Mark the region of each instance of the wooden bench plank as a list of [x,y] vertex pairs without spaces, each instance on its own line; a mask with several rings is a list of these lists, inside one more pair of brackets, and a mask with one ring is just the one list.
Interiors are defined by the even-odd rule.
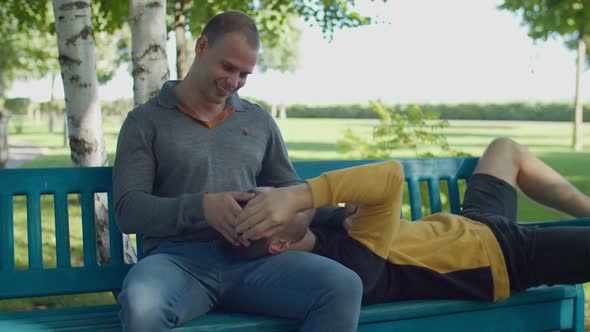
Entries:
[[12,196],[4,193],[0,193],[0,272],[12,271],[15,269],[14,244],[13,207]]
[[[82,219],[83,257],[84,266],[95,266],[98,264],[96,246],[96,229],[95,224],[94,193],[86,190],[81,193],[80,203],[81,207]],[[90,220],[94,222],[87,222]]]
[[41,222],[40,194],[35,191],[31,191],[26,196],[27,221],[28,249],[28,263],[29,269],[39,270],[43,268],[42,241]]
[[[475,327],[485,325],[483,331],[513,330],[518,331],[535,331],[549,329],[571,329],[574,325],[574,302],[579,294],[575,286],[536,287],[525,293],[516,294],[507,300],[495,303],[447,300],[425,301],[409,301],[365,306],[361,313],[359,331],[378,331],[383,328],[387,328],[391,331],[418,331],[436,326],[438,331],[471,330]],[[120,328],[117,314],[119,309],[117,305],[69,308],[7,313],[0,313],[0,322],[4,322],[5,326],[11,322],[15,326],[40,326],[59,331],[74,327],[81,328],[90,326],[115,329]],[[213,312],[174,329],[179,331],[296,331],[299,325],[297,322],[262,316]],[[482,324],[482,321],[490,321],[490,317],[498,320],[496,324],[490,325]],[[538,312],[547,312],[552,314],[539,316]]]
[[125,275],[131,267],[131,265],[109,265],[107,266],[73,267],[69,268],[55,268],[39,270],[19,270],[8,273],[0,273],[0,298],[12,298],[69,294],[98,292],[116,290],[120,288]]
[[61,190],[56,190],[54,197],[55,232],[56,254],[56,266],[59,268],[66,268],[71,266],[70,242],[69,221],[68,211],[69,211],[67,200],[67,193]]

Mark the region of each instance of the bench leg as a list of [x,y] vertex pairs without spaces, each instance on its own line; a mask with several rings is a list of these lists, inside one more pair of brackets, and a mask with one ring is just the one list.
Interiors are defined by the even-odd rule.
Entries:
[[574,325],[572,330],[576,332],[585,332],[585,303],[584,290],[583,285],[579,284],[576,287],[577,295],[575,300],[574,309]]

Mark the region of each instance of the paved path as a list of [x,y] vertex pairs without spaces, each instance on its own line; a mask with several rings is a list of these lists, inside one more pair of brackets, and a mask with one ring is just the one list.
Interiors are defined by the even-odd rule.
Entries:
[[25,143],[9,143],[9,154],[7,163],[5,168],[18,168],[25,163],[47,153],[48,149],[43,147],[39,147],[31,144]]

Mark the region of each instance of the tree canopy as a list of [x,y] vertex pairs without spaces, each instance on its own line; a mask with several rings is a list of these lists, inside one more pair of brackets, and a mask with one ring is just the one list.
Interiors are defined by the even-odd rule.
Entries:
[[[361,15],[354,7],[358,0],[257,0],[253,1],[233,0],[200,1],[188,0],[169,0],[167,4],[167,16],[168,31],[174,31],[174,7],[180,1],[183,5],[185,18],[185,31],[190,32],[192,36],[198,36],[207,21],[217,13],[230,9],[241,10],[253,17],[259,27],[262,43],[262,50],[259,62],[260,70],[275,69],[282,71],[292,71],[297,68],[299,61],[298,45],[301,35],[298,23],[300,17],[308,24],[317,26],[327,39],[331,39],[335,29],[361,26],[372,23],[372,18]],[[0,51],[0,71],[3,81],[0,80],[0,97],[14,79],[36,79],[44,76],[50,72],[57,72],[59,68],[53,13],[50,0],[27,1],[15,0],[4,0],[0,5],[0,12],[4,18],[0,24],[0,43],[4,46]],[[91,0],[93,31],[96,43],[98,81],[103,84],[110,80],[120,64],[130,62],[129,5],[129,1],[111,0]],[[364,0],[385,2],[388,0]]]
[[[372,18],[361,15],[353,8],[357,1],[351,0],[259,0],[252,1],[234,0],[199,1],[189,0],[168,0],[167,5],[167,31],[174,31],[175,25],[174,11],[177,6],[183,9],[185,30],[195,37],[199,35],[207,21],[216,14],[230,9],[243,11],[254,19],[259,29],[261,37],[263,50],[260,59],[261,69],[265,70],[271,68],[283,71],[294,70],[298,62],[297,46],[300,38],[300,32],[296,21],[300,17],[309,24],[318,26],[326,38],[330,39],[335,29],[360,26],[372,23]],[[111,32],[118,30],[128,21],[129,13],[128,2],[116,0],[94,0],[93,5],[100,14],[96,16],[95,29]],[[388,0],[364,0],[368,1],[384,1]]]
[[[529,29],[528,35],[535,40],[546,40],[550,37],[562,36],[565,39],[567,47],[573,50],[577,50],[577,42],[579,38],[583,38],[587,47],[590,47],[590,2],[586,0],[505,0],[498,8],[515,12],[521,16],[524,24],[528,25]],[[587,61],[590,61],[590,50],[586,49]]]
[[535,40],[539,39],[546,40],[551,36],[563,35],[567,47],[576,50],[578,55],[576,75],[576,88],[574,101],[572,147],[577,151],[581,151],[583,144],[582,126],[583,122],[583,111],[581,81],[581,77],[584,70],[584,63],[590,63],[590,34],[589,30],[590,18],[590,2],[586,0],[506,0],[498,7],[519,13],[522,17],[525,24],[529,25],[529,36]]

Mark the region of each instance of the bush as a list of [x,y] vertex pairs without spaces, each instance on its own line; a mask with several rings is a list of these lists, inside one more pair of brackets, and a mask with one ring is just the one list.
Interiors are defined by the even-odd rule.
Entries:
[[122,116],[126,115],[130,111],[134,108],[134,103],[132,98],[124,98],[111,101],[102,101],[101,106],[102,114],[109,116],[115,115]]
[[424,147],[439,147],[445,155],[460,155],[464,153],[451,150],[446,137],[441,131],[449,126],[447,120],[439,120],[437,114],[423,112],[420,107],[413,105],[405,107],[389,107],[379,102],[372,103],[373,110],[380,118],[379,123],[372,129],[372,141],[370,142],[357,136],[349,128],[345,133],[344,139],[337,141],[338,153],[359,152],[363,159],[375,159],[390,158],[398,148],[410,148],[414,153],[416,157],[430,157],[435,155],[430,151],[424,150]]
[[25,115],[29,109],[31,105],[31,99],[29,98],[6,98],[5,101],[4,105],[6,109],[10,111],[12,114]]

